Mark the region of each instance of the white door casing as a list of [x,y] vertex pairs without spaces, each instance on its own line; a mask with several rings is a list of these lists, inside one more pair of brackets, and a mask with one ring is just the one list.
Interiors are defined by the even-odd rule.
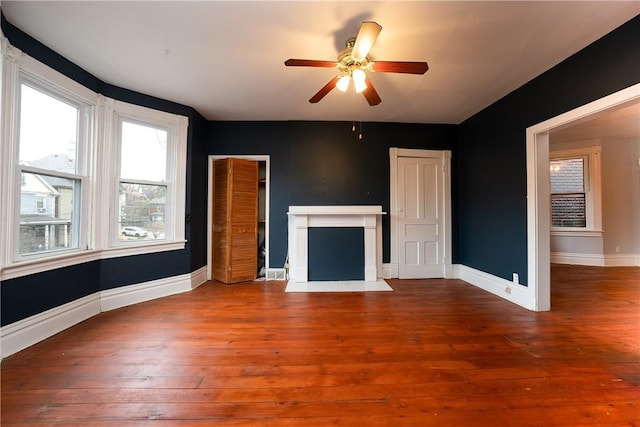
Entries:
[[550,269],[550,220],[549,157],[549,132],[567,126],[610,108],[614,108],[630,101],[640,99],[640,83],[629,87],[571,110],[532,126],[526,129],[527,185],[527,241],[528,285],[526,289],[526,301],[523,305],[535,311],[547,311],[551,310]]
[[452,277],[451,252],[450,151],[419,150],[390,148],[391,168],[391,267],[390,276],[402,278],[423,278]]
[[213,278],[213,264],[212,260],[213,242],[212,240],[213,232],[212,228],[213,224],[213,215],[212,208],[214,194],[213,187],[213,165],[215,161],[226,158],[231,157],[261,162],[265,162],[266,171],[265,184],[265,235],[264,239],[265,245],[265,268],[269,268],[269,220],[270,190],[270,155],[208,155],[208,176],[207,215],[207,279],[210,280]]

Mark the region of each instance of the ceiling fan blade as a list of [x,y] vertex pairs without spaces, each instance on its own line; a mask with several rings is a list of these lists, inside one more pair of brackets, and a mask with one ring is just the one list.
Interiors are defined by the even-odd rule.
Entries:
[[337,66],[337,63],[334,61],[310,60],[302,59],[289,59],[284,62],[285,66],[296,66],[317,67],[332,68]]
[[360,29],[353,47],[351,55],[354,59],[359,60],[365,59],[375,42],[382,28],[380,25],[375,22],[370,21],[366,21],[361,24]]
[[370,106],[374,106],[381,103],[381,99],[374,87],[372,83],[368,77],[366,77],[365,82],[367,86],[365,90],[362,92],[364,96],[368,102]]
[[340,77],[341,76],[336,76],[331,80],[310,99],[309,100],[310,103],[316,103],[318,102],[328,94],[336,85]]
[[372,64],[372,71],[377,72],[405,73],[412,74],[424,74],[429,68],[427,62],[414,62],[392,61],[374,61]]

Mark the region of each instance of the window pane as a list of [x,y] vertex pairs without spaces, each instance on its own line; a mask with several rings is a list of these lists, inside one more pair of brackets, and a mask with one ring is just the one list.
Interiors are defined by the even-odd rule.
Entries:
[[168,131],[153,127],[141,125],[123,121],[122,124],[121,157],[121,170],[120,177],[126,179],[152,181],[162,182],[166,181],[167,145]]
[[551,199],[551,206],[552,226],[557,227],[586,227],[586,198],[584,182],[584,158],[554,160],[550,161]]
[[46,251],[78,247],[78,238],[77,227],[78,215],[74,210],[74,206],[79,205],[79,199],[80,181],[52,176],[28,173],[23,173],[21,183],[19,250],[20,255],[26,255]]
[[127,183],[121,182],[119,190],[119,212],[120,240],[161,239],[165,239],[165,206],[167,191],[167,187],[158,185],[143,185],[132,183]]
[[19,152],[19,163],[25,165],[29,165],[48,170],[72,173],[76,173],[76,163],[79,117],[79,111],[77,107],[68,104],[22,83],[21,90]]
[[551,160],[550,165],[551,193],[571,193],[584,192],[584,158],[575,158],[573,159]]
[[552,225],[558,227],[586,227],[586,216],[585,212],[586,206],[584,193],[579,193],[575,194],[558,194],[552,195]]

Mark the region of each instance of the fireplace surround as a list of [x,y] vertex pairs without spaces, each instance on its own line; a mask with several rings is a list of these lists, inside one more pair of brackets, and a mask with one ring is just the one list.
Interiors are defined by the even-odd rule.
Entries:
[[385,214],[381,206],[373,205],[329,205],[325,206],[290,206],[288,213],[289,274],[291,280],[298,282],[308,282],[308,229],[312,227],[362,227],[364,231],[364,282],[375,282],[381,275],[381,261],[382,255],[381,238],[382,234],[381,225],[381,216]]

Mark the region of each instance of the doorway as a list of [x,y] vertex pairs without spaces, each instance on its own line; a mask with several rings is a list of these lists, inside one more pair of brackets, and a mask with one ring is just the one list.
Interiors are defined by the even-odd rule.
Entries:
[[549,134],[553,131],[573,124],[609,109],[615,108],[640,98],[640,83],[530,127],[526,131],[527,181],[527,227],[528,293],[529,307],[536,311],[547,311],[551,309],[550,274],[550,188],[549,165]]
[[258,278],[267,277],[267,271],[269,267],[269,212],[270,184],[270,155],[208,155],[208,193],[207,204],[208,208],[207,219],[207,279],[211,280],[213,276],[213,212],[212,208],[214,201],[214,189],[213,185],[214,181],[214,161],[231,157],[239,159],[249,160],[258,162],[258,247],[255,249],[259,251],[258,260],[258,269],[257,274]]
[[397,278],[453,278],[451,259],[451,208],[450,175],[451,151],[446,151],[390,148],[390,224],[391,238],[390,269],[385,276]]

